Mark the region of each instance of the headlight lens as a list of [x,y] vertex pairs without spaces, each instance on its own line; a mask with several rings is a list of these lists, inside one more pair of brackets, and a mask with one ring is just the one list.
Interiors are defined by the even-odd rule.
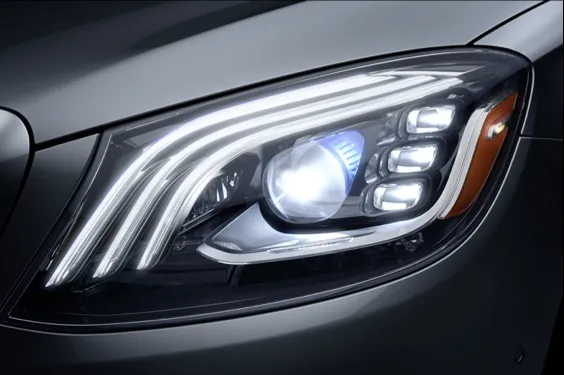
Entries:
[[[434,253],[479,195],[508,132],[515,129],[526,86],[526,62],[506,53],[476,50],[438,53],[357,66],[254,91],[105,132],[96,162],[83,186],[45,247],[49,253],[11,317],[37,321],[92,325],[223,312],[325,292],[405,267]],[[351,257],[370,268],[364,269],[330,266],[329,276],[321,276],[310,265]],[[52,299],[48,311],[37,304],[38,297]],[[422,246],[424,231],[438,240]],[[239,286],[243,273],[252,287]],[[144,293],[149,300],[131,302]],[[122,299],[112,307],[107,298]]]
[[362,154],[364,142],[363,134],[355,130],[349,130],[304,143],[283,151],[272,158],[266,168],[264,175],[264,189],[268,204],[284,219],[298,223],[316,222],[328,219],[338,212],[347,197],[354,180]]

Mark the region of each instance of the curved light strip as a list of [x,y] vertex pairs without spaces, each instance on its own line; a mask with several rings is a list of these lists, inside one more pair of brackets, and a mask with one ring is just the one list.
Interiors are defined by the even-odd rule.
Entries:
[[160,157],[160,155],[174,145],[188,139],[200,130],[220,125],[221,123],[265,111],[318,97],[322,97],[375,84],[392,78],[388,76],[384,76],[360,74],[329,82],[314,85],[254,100],[213,112],[193,120],[170,133],[142,152],[123,173],[116,182],[109,190],[78,233],[66,247],[64,254],[58,263],[54,266],[46,284],[47,287],[70,281],[75,277],[86,259],[94,250],[111,223],[113,218],[125,201],[125,199],[144,176],[144,170]]
[[[112,239],[105,254],[95,272],[94,277],[103,277],[116,271],[125,257],[135,243],[139,231],[148,220],[155,206],[162,195],[170,186],[165,181],[170,181],[184,169],[194,155],[199,151],[208,149],[218,142],[226,143],[242,132],[257,131],[267,127],[267,132],[277,124],[283,124],[300,117],[320,113],[328,113],[332,109],[378,97],[384,94],[401,90],[412,89],[418,85],[437,80],[435,78],[426,76],[408,78],[324,100],[287,109],[263,116],[236,123],[197,139],[175,154],[170,159],[147,184],[133,206],[127,213],[116,234]],[[310,127],[306,123],[307,117],[301,121],[302,126],[301,130],[306,130]],[[253,146],[255,147],[265,142],[259,140]],[[225,164],[224,163],[220,165],[221,169]]]
[[[319,234],[282,233],[272,228],[262,215],[257,203],[225,226],[209,236],[198,248],[198,252],[208,258],[221,263],[232,264],[244,264],[270,262],[344,251],[384,243],[417,231],[438,217],[444,216],[457,198],[466,176],[484,122],[492,106],[478,108],[471,116],[461,138],[450,176],[441,195],[431,209],[418,217],[403,221],[363,229]],[[239,235],[243,230],[254,234],[252,242]]]

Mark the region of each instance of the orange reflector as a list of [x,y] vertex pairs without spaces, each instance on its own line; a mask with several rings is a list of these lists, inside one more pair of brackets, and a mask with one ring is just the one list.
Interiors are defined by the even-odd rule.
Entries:
[[515,107],[517,96],[516,92],[495,106],[487,116],[484,122],[465,181],[457,200],[450,211],[445,218],[456,216],[465,212],[475,200],[482,189],[489,175],[504,141],[507,131],[507,123]]

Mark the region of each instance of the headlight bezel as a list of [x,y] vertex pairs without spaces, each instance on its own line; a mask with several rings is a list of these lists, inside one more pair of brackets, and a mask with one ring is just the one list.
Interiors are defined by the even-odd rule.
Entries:
[[[332,289],[281,301],[270,302],[266,305],[252,306],[194,316],[186,316],[151,320],[151,326],[172,324],[172,322],[189,322],[221,318],[285,307],[325,299],[375,286],[419,269],[431,263],[459,245],[478,224],[497,190],[505,167],[515,145],[515,140],[522,125],[524,112],[520,111],[518,118],[511,120],[516,126],[511,127],[511,135],[505,143],[495,166],[479,199],[449,233],[460,230],[461,232],[453,235],[429,255],[401,268],[348,285],[342,285]],[[103,133],[97,146],[97,151],[83,180],[48,239],[43,246],[38,259],[24,280],[20,285],[20,293],[30,280],[30,273],[34,274],[39,267],[39,263],[44,263],[45,256],[59,240],[57,233],[64,233],[65,229],[75,221],[72,213],[76,214],[94,181],[103,173],[100,168],[105,152],[111,139],[112,130]],[[9,322],[20,324],[33,324],[48,330],[93,331],[102,331],[144,326],[145,322],[122,322],[111,324],[51,324],[47,322],[33,322],[10,314]],[[165,128],[168,121],[172,125],[177,122],[177,116],[191,112],[212,107],[216,104],[221,105],[229,97],[203,103],[180,110],[167,112],[128,123],[128,129],[146,129],[147,124],[158,124],[159,131]],[[326,76],[335,71],[343,72],[363,66],[376,65],[382,58],[370,63],[366,62],[356,64],[347,69],[333,68],[320,76]],[[270,85],[274,87],[290,85],[295,81],[305,81],[319,76],[314,73],[304,77],[299,77]],[[526,87],[520,98],[521,107],[527,103],[530,92],[530,79],[526,78]],[[438,53],[445,54],[470,52],[474,53],[483,49],[456,49]],[[410,54],[395,60],[383,59],[387,64],[421,56],[421,54]],[[254,95],[255,90],[262,91],[265,87],[233,95],[239,98]],[[431,58],[434,54],[423,55]],[[501,52],[493,50],[496,54]],[[530,70],[526,69],[528,76]]]

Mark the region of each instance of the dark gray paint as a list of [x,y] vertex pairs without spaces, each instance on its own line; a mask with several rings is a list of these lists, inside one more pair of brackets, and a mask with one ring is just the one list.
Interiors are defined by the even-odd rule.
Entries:
[[[36,152],[26,183],[14,212],[4,232],[0,237],[0,307],[15,283],[32,260],[43,241],[55,223],[73,192],[86,167],[90,156],[93,151],[97,136],[92,136]],[[1,334],[0,341],[4,341]],[[0,370],[0,374],[5,373]]]
[[548,138],[562,139],[564,130],[563,111],[563,91],[564,85],[563,76],[564,72],[563,57],[563,48],[561,44],[560,47],[543,56],[534,63],[534,73],[535,87],[537,87],[537,99],[535,103],[537,111],[537,122],[526,125],[522,130],[523,135]]
[[534,79],[538,95],[536,103],[539,120],[524,127],[522,131],[522,135],[541,137],[563,139],[564,124],[562,116],[563,88],[563,13],[563,1],[551,1],[530,11],[499,28],[475,43],[479,46],[498,47],[510,49],[520,53],[529,58],[534,64]]
[[191,2],[171,2],[147,7],[72,28],[8,48],[0,52],[0,105],[12,108],[23,114],[31,124],[36,142],[40,143],[73,133],[140,114],[245,86],[313,69],[358,59],[416,49],[466,44],[494,26],[537,3],[525,1],[511,2],[440,1],[434,2],[340,2],[332,1],[299,3],[198,34],[198,30],[191,30],[185,39],[157,37],[176,25],[195,23],[211,11],[200,4],[197,9]]
[[[521,139],[508,176],[491,210],[473,236],[457,250],[428,268],[396,281],[359,293],[311,305],[247,317],[181,327],[111,334],[81,335],[48,334],[0,327],[0,347],[4,360],[0,366],[16,366],[20,370],[40,369],[55,373],[118,373],[125,371],[141,374],[159,372],[170,374],[220,373],[228,366],[234,373],[289,373],[299,370],[316,373],[342,367],[348,373],[386,373],[478,374],[485,369],[492,374],[539,374],[544,359],[562,291],[562,238],[549,233],[557,233],[562,225],[562,174],[546,175],[539,165],[556,170],[562,169],[562,141]],[[519,366],[513,360],[513,350],[522,344],[528,354]],[[542,194],[538,194],[536,180],[550,178]],[[536,220],[513,220],[517,216]]]
[[0,235],[5,221],[8,217],[19,193],[21,184],[23,180],[29,156],[30,142],[29,136],[26,128],[22,121],[13,113],[0,109]]
[[536,61],[548,52],[553,50],[563,44],[563,1],[550,1],[526,13],[489,34],[475,43],[477,45],[501,47],[516,51],[527,57],[532,61]]

